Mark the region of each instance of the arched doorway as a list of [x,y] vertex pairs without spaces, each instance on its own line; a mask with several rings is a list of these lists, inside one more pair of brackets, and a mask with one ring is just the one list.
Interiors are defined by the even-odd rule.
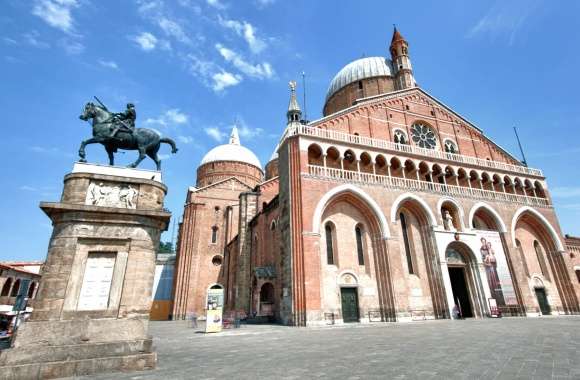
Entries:
[[549,304],[546,289],[542,280],[538,278],[534,278],[534,293],[536,297],[540,311],[542,315],[551,315],[551,308]]
[[452,303],[450,299],[450,308],[453,309],[456,304],[462,317],[467,318],[482,316],[482,307],[480,297],[481,292],[478,286],[479,282],[473,253],[466,245],[460,242],[452,242],[447,247],[445,252],[451,288]]
[[274,301],[275,303],[274,295],[274,286],[270,282],[266,282],[261,286],[260,291],[260,306],[259,315],[264,316],[274,316]]

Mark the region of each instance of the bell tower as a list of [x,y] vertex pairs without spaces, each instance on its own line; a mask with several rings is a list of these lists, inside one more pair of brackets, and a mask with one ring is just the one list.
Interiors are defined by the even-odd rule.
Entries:
[[395,75],[395,89],[400,90],[415,87],[416,85],[408,52],[408,43],[400,33],[395,26],[394,29],[390,47],[390,51]]

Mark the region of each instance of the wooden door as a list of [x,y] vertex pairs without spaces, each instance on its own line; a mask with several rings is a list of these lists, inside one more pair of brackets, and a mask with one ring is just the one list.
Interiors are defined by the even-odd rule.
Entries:
[[541,312],[543,315],[547,315],[551,314],[551,309],[548,302],[545,290],[544,288],[535,288],[535,291],[538,302]]
[[358,299],[357,288],[341,288],[341,294],[342,314],[344,322],[359,322],[359,310]]

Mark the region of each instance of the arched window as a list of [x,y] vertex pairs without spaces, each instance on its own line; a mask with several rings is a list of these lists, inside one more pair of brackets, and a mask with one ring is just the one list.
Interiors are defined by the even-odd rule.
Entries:
[[395,130],[394,133],[394,142],[398,144],[408,144],[408,140],[406,134],[401,130]]
[[213,226],[212,229],[211,238],[211,242],[212,244],[216,244],[217,242],[218,232],[218,228],[217,226]]
[[413,263],[411,251],[411,247],[408,234],[408,229],[404,212],[399,214],[401,225],[402,233],[404,241],[404,245],[409,273],[411,274],[415,274],[415,269]]
[[534,247],[536,254],[540,267],[542,274],[547,281],[550,281],[550,278],[549,273],[547,269],[542,248],[537,240],[535,240],[534,243]]
[[365,265],[364,258],[363,234],[361,228],[358,224],[355,228],[356,242],[357,249],[358,263],[360,265]]
[[334,265],[334,256],[333,235],[333,227],[330,223],[326,223],[325,228],[326,249],[327,263],[329,265]]
[[0,293],[0,296],[9,296],[10,290],[12,283],[12,278],[8,278],[5,282]]
[[527,263],[525,256],[525,254],[522,248],[521,243],[518,239],[515,240],[517,251],[518,249],[521,258],[523,267],[524,267],[524,271],[527,277],[530,277],[529,271]]
[[456,144],[451,140],[445,140],[444,146],[445,152],[455,154],[459,151],[458,150]]
[[35,289],[36,288],[36,284],[35,282],[31,282],[29,287],[28,294],[28,298],[31,299],[33,298]]
[[11,297],[15,297],[19,294],[18,293],[20,286],[20,281],[18,278],[14,283],[13,288],[12,286],[12,291],[10,295]]

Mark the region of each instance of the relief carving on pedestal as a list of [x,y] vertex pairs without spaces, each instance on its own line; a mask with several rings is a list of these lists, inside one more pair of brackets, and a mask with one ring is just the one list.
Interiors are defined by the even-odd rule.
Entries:
[[137,188],[127,184],[116,184],[101,182],[91,182],[88,188],[85,204],[90,205],[108,207],[115,207],[120,208],[135,209],[138,192]]

